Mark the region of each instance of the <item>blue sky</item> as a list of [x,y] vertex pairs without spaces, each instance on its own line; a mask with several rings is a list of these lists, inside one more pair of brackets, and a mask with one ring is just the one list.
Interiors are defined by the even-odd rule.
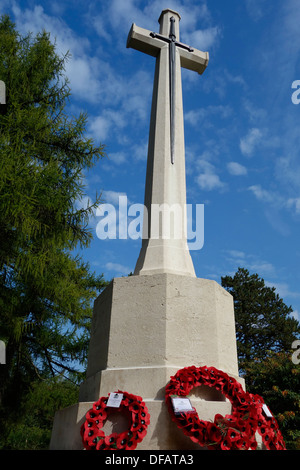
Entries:
[[[182,70],[185,131],[187,188],[187,203],[204,205],[204,247],[191,253],[197,277],[220,280],[221,276],[233,275],[240,265],[264,278],[267,284],[275,287],[285,303],[293,307],[295,317],[300,321],[300,230],[300,106],[292,102],[293,82],[300,79],[300,4],[298,0],[193,0],[141,1],[137,0],[35,1],[0,0],[1,14],[8,13],[21,33],[36,32],[46,29],[56,41],[58,54],[62,54],[69,50],[72,55],[66,67],[72,93],[69,109],[70,113],[88,112],[88,135],[106,145],[107,158],[101,161],[85,177],[87,197],[94,201],[96,192],[101,193],[106,202],[115,204],[120,194],[127,195],[129,203],[143,203],[150,112],[155,59],[126,47],[127,35],[133,22],[146,29],[158,31],[158,19],[163,8],[172,8],[180,13],[181,41],[210,53],[210,63],[202,77],[188,70]],[[96,273],[103,273],[106,279],[126,275],[134,269],[140,248],[141,240],[99,240],[96,235],[97,216],[91,223],[94,239],[90,247],[81,253]]]

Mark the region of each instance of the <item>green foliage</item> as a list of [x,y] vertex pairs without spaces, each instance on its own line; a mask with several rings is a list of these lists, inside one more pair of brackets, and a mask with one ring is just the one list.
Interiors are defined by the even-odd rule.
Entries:
[[288,449],[300,449],[300,417],[299,413],[300,399],[300,366],[293,364],[291,348],[295,339],[299,338],[300,328],[299,322],[291,316],[292,308],[285,305],[273,288],[267,287],[263,279],[256,274],[250,274],[248,270],[239,268],[233,277],[227,276],[221,278],[222,286],[233,295],[235,312],[237,346],[240,370],[245,379],[247,390],[261,395],[278,421]]
[[292,312],[292,308],[285,305],[283,301],[275,291],[274,287],[271,288],[266,286],[264,280],[256,274],[250,274],[248,270],[239,268],[233,277],[227,276],[221,278],[222,285],[226,290],[232,294],[234,301],[237,343],[239,362],[241,369],[251,360],[255,358],[263,359],[266,355],[267,351],[289,351],[294,340],[298,338],[300,333],[300,326],[298,321],[290,315]]
[[[37,377],[43,380],[63,373],[73,380],[80,380],[78,369],[86,360],[93,301],[106,284],[102,277],[90,272],[88,264],[72,254],[75,248],[88,246],[92,235],[87,225],[93,209],[101,202],[97,196],[94,203],[83,208],[77,203],[84,195],[84,175],[104,154],[103,146],[96,147],[93,141],[85,137],[87,116],[81,113],[78,117],[70,117],[65,109],[71,93],[63,69],[69,56],[62,57],[58,56],[48,34],[44,31],[36,35],[20,36],[6,15],[0,19],[0,79],[6,83],[7,99],[6,112],[0,116],[0,339],[6,343],[6,366],[0,367],[0,435],[5,421],[17,420],[19,411],[17,406],[27,394]],[[32,432],[34,436],[39,432],[32,423]]]
[[5,424],[5,430],[0,439],[0,449],[21,450],[39,450],[48,449],[51,437],[51,433],[54,415],[57,410],[62,409],[75,403],[78,401],[78,387],[68,381],[63,381],[59,379],[54,379],[50,380],[33,382],[28,392],[22,397],[21,401],[18,405],[18,415],[12,418],[8,417]]
[[246,370],[246,381],[247,387],[251,393],[257,393],[262,396],[279,423],[280,429],[284,437],[287,449],[292,450],[300,450],[300,365],[293,364],[291,357],[291,353],[280,352],[276,353],[270,351],[263,361],[259,360],[250,361],[247,365]]

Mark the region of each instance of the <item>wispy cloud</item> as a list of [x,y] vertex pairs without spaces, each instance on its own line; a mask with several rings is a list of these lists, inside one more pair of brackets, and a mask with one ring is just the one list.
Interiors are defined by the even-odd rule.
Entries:
[[237,250],[231,249],[233,250],[225,250],[225,256],[226,260],[231,262],[235,267],[241,267],[245,268],[249,270],[250,274],[256,273],[260,276],[266,276],[275,275],[276,271],[275,266],[271,262],[264,260],[259,259],[256,255],[250,254],[243,251]]
[[227,168],[230,174],[236,176],[246,175],[247,173],[247,168],[237,162],[230,162],[227,164]]
[[300,311],[296,310],[294,310],[291,314],[291,316],[297,320],[299,323],[300,319]]
[[275,287],[276,290],[280,297],[287,297],[300,298],[300,292],[298,291],[296,292],[290,289],[290,286],[285,282],[277,282],[265,281],[265,284],[269,287]]
[[199,108],[188,111],[184,114],[185,121],[189,124],[194,127],[198,127],[199,125],[207,127],[213,126],[211,121],[217,117],[221,119],[227,119],[232,116],[233,112],[232,108],[228,105],[211,105],[204,108]]
[[292,214],[296,215],[300,214],[300,197],[288,198],[290,197],[285,196],[278,192],[265,189],[260,185],[253,185],[248,187],[248,190],[251,191],[258,200],[265,204],[272,206],[278,210],[290,210]]
[[[236,268],[241,267],[247,269],[252,274],[258,274],[258,276],[263,278],[267,287],[275,287],[276,291],[281,298],[296,299],[300,299],[300,291],[296,291],[291,288],[288,282],[282,281],[278,282],[275,278],[278,278],[278,268],[272,263],[263,259],[260,259],[257,255],[234,249],[232,250],[226,250],[224,254],[227,264],[230,263],[233,267],[232,271],[230,275],[234,275]],[[299,312],[295,311],[293,315],[296,319]],[[271,278],[275,279],[273,282],[270,278]]]
[[221,181],[216,169],[213,164],[205,160],[199,160],[197,163],[197,168],[199,172],[198,177],[197,175],[196,181],[199,186],[202,190],[209,190],[207,191],[218,189],[224,189],[226,184]]
[[254,194],[257,199],[265,203],[276,204],[281,206],[283,202],[282,197],[278,194],[276,193],[262,188],[261,185],[253,185],[247,188]]
[[72,92],[86,99],[95,99],[101,88],[99,79],[96,72],[100,65],[98,59],[89,55],[91,45],[88,39],[84,36],[78,36],[60,17],[48,15],[41,5],[36,5],[31,9],[29,8],[21,9],[15,1],[12,5],[12,10],[18,30],[23,34],[30,32],[35,35],[43,30],[45,30],[50,33],[50,39],[56,43],[56,49],[59,54],[63,55],[70,51],[71,57],[66,64],[66,74],[70,81]]
[[127,203],[130,204],[130,202],[128,198],[126,193],[118,191],[108,190],[104,190],[102,193],[102,201],[105,203],[112,204],[116,206],[119,204],[119,198],[122,196],[126,196],[127,199]]
[[287,205],[288,208],[292,208],[295,212],[296,214],[300,214],[300,197],[298,198],[289,198],[286,205]]
[[240,139],[240,149],[243,154],[247,156],[251,156],[259,145],[262,140],[263,134],[260,129],[256,128],[251,128],[253,129],[250,129],[246,136]]
[[211,49],[219,38],[221,32],[218,26],[207,28],[202,30],[198,30],[190,32],[185,31],[183,34],[185,42],[192,45],[194,47],[204,51],[211,50]]
[[127,266],[125,266],[121,264],[112,262],[107,262],[109,263],[106,263],[105,267],[108,271],[113,273],[115,276],[119,276],[119,275],[123,276],[124,275],[128,275],[131,271],[131,269]]

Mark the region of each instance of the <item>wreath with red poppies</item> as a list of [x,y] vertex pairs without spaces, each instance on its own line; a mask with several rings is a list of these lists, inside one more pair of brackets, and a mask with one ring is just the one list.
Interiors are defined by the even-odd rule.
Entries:
[[[92,407],[86,414],[86,419],[81,428],[81,435],[84,448],[88,450],[134,450],[143,439],[147,432],[147,428],[150,422],[150,415],[144,402],[141,397],[125,392],[119,391],[116,393],[122,393],[123,397],[119,408],[114,408],[107,406],[108,397],[102,397],[94,403]],[[125,412],[128,411],[131,418],[131,424],[128,430],[121,433],[113,433],[109,435],[105,435],[102,428],[109,415],[116,412]]]
[[[285,444],[277,423],[274,417],[266,416],[263,411],[264,402],[262,397],[244,391],[240,383],[225,373],[213,367],[198,367],[193,366],[183,368],[170,378],[170,381],[166,388],[166,402],[172,419],[192,441],[208,448],[219,450],[244,450],[257,448],[257,442],[255,438],[256,430],[262,436],[262,440],[268,450],[285,450]],[[172,403],[172,397],[186,397],[193,388],[203,385],[213,387],[227,397],[232,405],[232,413],[224,417],[217,413],[213,422],[205,421],[200,419],[196,410],[175,414]]]

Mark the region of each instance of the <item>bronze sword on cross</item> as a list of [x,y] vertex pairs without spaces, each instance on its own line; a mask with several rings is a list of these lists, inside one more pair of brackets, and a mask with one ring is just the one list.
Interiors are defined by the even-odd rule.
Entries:
[[176,92],[176,46],[185,49],[190,52],[193,52],[194,49],[187,45],[177,41],[175,31],[175,18],[172,16],[170,19],[170,30],[169,37],[153,32],[149,33],[151,37],[159,39],[169,43],[169,63],[170,97],[170,129],[171,151],[171,163],[174,164],[175,150],[175,114]]
[[185,68],[196,71],[200,74],[203,73],[208,63],[208,53],[197,50],[179,41],[176,35],[176,21],[173,15],[168,20],[168,33],[166,30],[166,23],[162,27],[160,33],[157,33],[140,28],[133,24],[128,37],[127,46],[148,54],[157,57],[161,50],[164,43],[169,45],[169,91],[170,113],[170,132],[171,162],[173,165],[175,158],[175,134],[176,92],[176,70],[177,66],[176,59],[176,49],[179,48],[180,66]]

